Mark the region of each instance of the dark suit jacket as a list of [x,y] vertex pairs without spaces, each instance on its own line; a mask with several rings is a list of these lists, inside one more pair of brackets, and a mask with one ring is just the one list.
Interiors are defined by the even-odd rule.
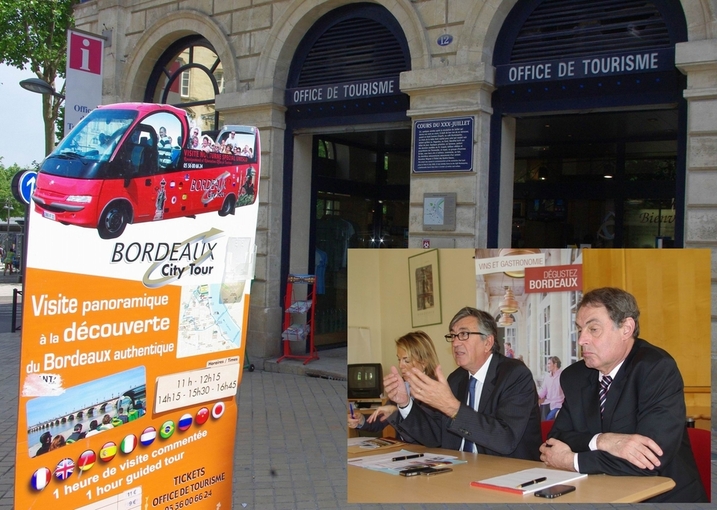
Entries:
[[[377,420],[371,423],[367,421],[364,424],[361,428],[356,428],[355,430],[374,433],[381,432],[388,426],[393,426],[396,431],[396,438],[407,443],[417,443],[417,441],[404,431],[400,431],[396,428],[396,424],[400,415],[398,411],[396,411],[384,419]],[[418,403],[414,401],[414,406]]]
[[534,460],[539,460],[539,447],[541,443],[541,434],[537,392],[531,372],[522,361],[507,358],[495,352],[490,363],[483,387],[477,412],[466,405],[470,374],[466,369],[458,368],[448,376],[448,383],[453,393],[462,404],[456,418],[452,419],[439,412],[423,406],[414,405],[406,419],[400,417],[396,426],[401,433],[405,432],[418,442],[429,447],[439,447],[458,450],[464,438],[475,443],[478,453]]
[[[608,390],[603,419],[600,418],[598,395],[598,371],[587,367],[582,360],[566,368],[561,374],[561,385],[566,398],[549,435],[567,444],[577,453],[580,472],[591,474],[666,476],[672,478],[676,484],[674,489],[648,501],[653,502],[707,502],[706,496],[701,483],[685,426],[686,415],[683,380],[674,360],[667,352],[638,338]],[[629,462],[602,451],[589,451],[589,443],[594,435],[603,432],[630,434],[636,433],[652,438],[663,451],[659,467],[654,470],[640,469]]]

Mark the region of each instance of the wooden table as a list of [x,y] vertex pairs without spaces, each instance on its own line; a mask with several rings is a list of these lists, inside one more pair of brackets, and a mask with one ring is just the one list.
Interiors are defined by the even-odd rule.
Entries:
[[[568,483],[577,487],[575,491],[555,499],[538,498],[532,494],[517,495],[495,490],[471,487],[469,482],[489,478],[535,467],[546,467],[542,462],[460,452],[452,450],[429,448],[416,445],[403,445],[404,449],[414,452],[427,452],[455,456],[468,462],[452,466],[453,472],[432,477],[420,476],[404,477],[348,465],[348,503],[500,503],[507,504],[530,503],[632,503],[639,502],[672,489],[675,485],[671,478],[657,477],[593,475]],[[348,454],[348,458],[385,453],[400,449],[401,446],[358,454]]]

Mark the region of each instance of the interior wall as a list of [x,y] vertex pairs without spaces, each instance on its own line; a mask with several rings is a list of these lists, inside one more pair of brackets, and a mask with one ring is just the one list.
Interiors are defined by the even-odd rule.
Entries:
[[421,249],[371,250],[350,249],[349,253],[348,276],[348,320],[349,328],[368,328],[371,332],[372,359],[365,359],[365,348],[356,348],[351,341],[359,336],[359,331],[349,332],[348,363],[369,362],[381,362],[385,374],[396,364],[395,340],[408,332],[419,329],[425,331],[433,340],[444,374],[447,375],[456,368],[449,345],[443,337],[448,331],[448,325],[454,314],[463,306],[475,306],[476,291],[474,257],[475,249],[444,249],[438,250],[441,285],[440,292],[442,307],[442,323],[430,326],[412,327],[410,305],[408,257],[425,252]]
[[347,257],[348,265],[347,281],[348,285],[348,310],[347,323],[348,331],[347,364],[380,362],[382,357],[381,350],[381,285],[380,278],[376,277],[378,273],[380,250],[349,249]]
[[710,249],[657,250],[651,249],[583,250],[584,262],[583,283],[585,291],[604,286],[615,286],[627,289],[636,297],[640,311],[640,337],[667,350],[677,361],[686,386],[710,387],[711,297]]

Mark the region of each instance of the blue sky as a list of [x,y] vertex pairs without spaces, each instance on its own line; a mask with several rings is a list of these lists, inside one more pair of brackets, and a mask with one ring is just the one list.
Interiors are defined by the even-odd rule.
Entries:
[[[145,366],[140,366],[133,369],[97,379],[69,388],[62,395],[49,397],[38,397],[27,402],[27,422],[29,426],[72,412],[108,399],[113,397],[117,397],[127,390],[146,383]],[[88,376],[95,371],[88,369]]]
[[39,162],[44,158],[44,139],[41,95],[27,91],[20,87],[19,83],[22,79],[37,77],[29,70],[24,71],[0,63],[0,109],[3,121],[3,133],[0,137],[0,154],[4,167],[16,163],[22,167],[30,165],[34,159]]

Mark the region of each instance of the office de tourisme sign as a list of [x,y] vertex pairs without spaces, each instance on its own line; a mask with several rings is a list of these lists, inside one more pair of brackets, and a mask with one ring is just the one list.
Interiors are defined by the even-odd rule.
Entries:
[[399,93],[398,77],[380,79],[347,83],[313,86],[288,89],[286,93],[286,100],[287,106],[334,101],[338,101],[385,96],[394,95]]
[[502,65],[496,67],[496,81],[498,85],[513,85],[525,83],[554,81],[568,79],[590,78],[637,73],[666,71],[674,68],[674,48],[663,48],[604,55],[584,56],[552,60],[528,62],[516,64]]

